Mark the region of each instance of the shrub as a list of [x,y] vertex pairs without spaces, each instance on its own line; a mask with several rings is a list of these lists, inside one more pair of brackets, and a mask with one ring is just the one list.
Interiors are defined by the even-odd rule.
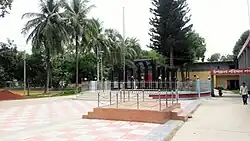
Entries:
[[61,91],[60,96],[73,95],[81,92],[81,90],[67,90],[62,92]]

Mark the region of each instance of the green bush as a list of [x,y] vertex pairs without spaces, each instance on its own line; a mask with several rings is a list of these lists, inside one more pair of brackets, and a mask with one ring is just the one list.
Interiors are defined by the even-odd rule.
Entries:
[[67,90],[62,92],[61,91],[60,96],[73,95],[81,92],[81,90]]

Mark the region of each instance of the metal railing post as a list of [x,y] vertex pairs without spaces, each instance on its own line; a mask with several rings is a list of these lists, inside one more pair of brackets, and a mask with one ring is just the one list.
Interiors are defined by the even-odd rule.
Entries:
[[174,101],[172,100],[174,100],[173,95],[173,89],[171,92],[171,100],[173,102],[171,102],[173,106]]
[[112,105],[112,101],[111,92],[111,90],[109,94],[110,100],[110,105]]
[[128,101],[130,101],[130,90],[128,90]]
[[166,108],[168,108],[168,99],[167,90],[165,96],[166,104]]
[[160,89],[159,92],[159,111],[161,111],[161,98]]
[[139,109],[139,94],[137,92],[137,109]]
[[118,92],[116,95],[116,108],[118,108]]
[[124,88],[123,95],[123,102],[125,102],[125,90]]
[[100,92],[98,92],[98,108],[100,105]]
[[144,100],[144,88],[142,91],[143,96],[142,94],[143,98],[143,102]]
[[120,90],[120,102],[122,102],[122,90]]
[[176,89],[176,103],[178,103],[179,99],[178,89],[177,91]]

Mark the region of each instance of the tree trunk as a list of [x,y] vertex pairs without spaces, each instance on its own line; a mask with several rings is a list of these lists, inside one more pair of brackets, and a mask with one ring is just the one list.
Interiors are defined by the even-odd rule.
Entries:
[[28,80],[27,86],[28,88],[27,95],[30,96],[30,84]]
[[49,88],[50,76],[50,70],[51,72],[50,67],[50,52],[48,48],[47,50],[47,54],[46,63],[46,67],[47,75],[45,89],[44,93],[48,93],[49,92]]
[[75,51],[76,55],[75,53],[76,61],[76,89],[78,89],[78,68],[79,70],[78,66],[79,68],[78,64],[79,66],[78,60],[79,62],[78,58],[79,60],[78,55],[78,37],[76,34],[76,40],[75,38],[76,46],[76,53]]

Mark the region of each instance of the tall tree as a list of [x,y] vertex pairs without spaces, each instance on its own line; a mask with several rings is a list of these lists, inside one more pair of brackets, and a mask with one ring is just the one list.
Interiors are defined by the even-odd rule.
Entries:
[[234,48],[233,49],[233,54],[236,58],[242,48],[244,44],[248,38],[250,31],[248,30],[243,33],[242,34],[238,40],[235,44]]
[[193,61],[198,61],[200,60],[204,62],[205,54],[206,50],[206,46],[205,39],[198,34],[197,32],[193,31],[192,31],[188,33],[187,41],[189,49],[193,52],[191,54],[193,57]]
[[234,55],[226,54],[228,55],[222,55],[219,53],[215,53],[211,55],[207,60],[207,61],[212,62],[217,62],[230,61],[234,61]]
[[87,0],[71,0],[68,4],[65,0],[64,2],[65,14],[69,22],[70,29],[72,29],[70,33],[71,39],[75,41],[74,46],[75,44],[75,51],[76,69],[76,88],[78,88],[78,84],[79,78],[78,74],[79,68],[79,55],[78,57],[79,51],[79,47],[81,40],[84,40],[86,32],[86,31],[90,31],[92,30],[88,30],[92,28],[94,22],[93,21],[88,19],[87,16],[87,15],[94,6],[95,5],[88,6],[87,4],[90,2]]
[[221,57],[221,54],[219,53],[215,53],[211,55],[210,58],[207,59],[207,61],[212,62],[219,62]]
[[[167,57],[168,57],[168,62],[171,68],[174,64],[177,65],[181,65],[190,60],[191,60],[190,55],[190,51],[186,42],[187,34],[187,33],[191,31],[192,25],[193,24],[189,24],[190,18],[188,14],[189,11],[186,0],[152,0],[152,2],[153,8],[150,8],[150,12],[154,15],[154,17],[150,19],[150,25],[153,25],[150,29],[149,35],[151,36],[150,43],[149,47],[155,50],[161,54]],[[178,57],[178,56],[182,56],[183,57]]]
[[13,0],[0,0],[0,17],[3,17],[7,14],[9,14],[9,10],[11,10],[11,8]]
[[59,14],[59,9],[62,3],[54,0],[40,0],[40,6],[41,12],[39,13],[26,13],[21,17],[23,18],[27,18],[31,19],[27,22],[22,30],[22,33],[26,35],[29,34],[27,38],[27,44],[30,40],[32,42],[32,46],[33,50],[43,50],[45,55],[46,55],[46,60],[45,58],[46,64],[47,78],[45,88],[45,93],[47,93],[49,88],[50,81],[51,67],[51,56],[55,54],[63,51],[63,46],[68,40],[68,34],[66,29],[65,28],[65,22],[64,17],[63,19],[60,12]]
[[23,69],[20,69],[20,65],[19,64],[20,60],[23,60],[21,55],[20,52],[17,51],[17,47],[13,40],[9,40],[9,38],[7,43],[0,42],[0,81],[0,87],[5,85],[5,82],[8,81],[12,81],[15,79],[21,78],[19,77],[21,76],[19,72],[19,71]]

